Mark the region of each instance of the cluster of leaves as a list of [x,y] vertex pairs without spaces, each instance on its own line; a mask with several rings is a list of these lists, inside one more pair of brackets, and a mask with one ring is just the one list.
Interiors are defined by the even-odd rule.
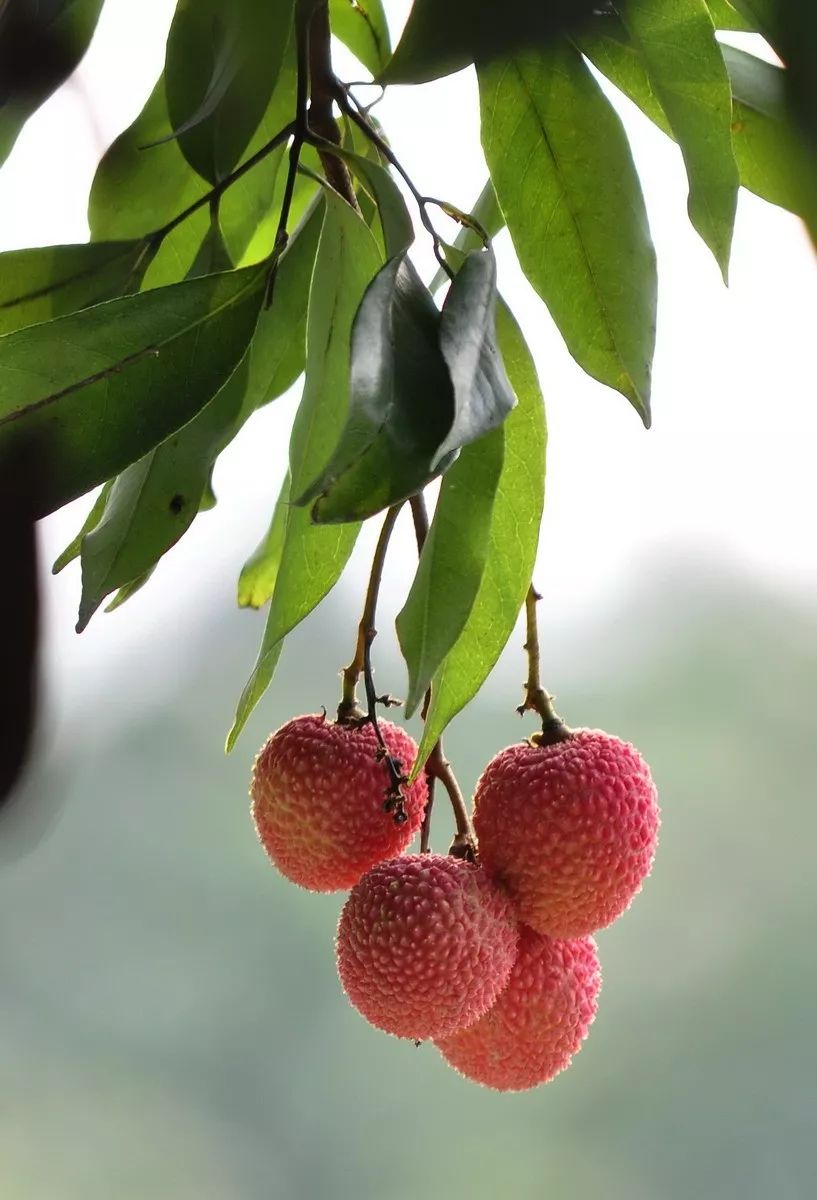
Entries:
[[[630,0],[625,4],[475,0],[464,22],[457,0],[417,0],[394,55],[381,0],[329,0],[330,27],[380,83],[415,84],[475,63],[489,180],[453,246],[434,238],[442,272],[426,287],[408,257],[415,228],[393,168],[401,169],[381,131],[340,84],[327,97],[338,105],[338,144],[325,142],[306,126],[307,38],[327,0],[178,0],[163,73],[141,113],[102,158],[90,193],[90,243],[5,253],[0,274],[0,469],[9,476],[36,459],[35,516],[43,516],[101,484],[85,523],[54,569],[81,558],[80,630],[108,596],[112,608],[134,594],[199,513],[216,503],[209,483],[215,460],[249,418],[304,376],[303,395],[291,434],[289,467],[264,540],[240,573],[238,603],[269,609],[257,664],[242,694],[229,745],[269,685],[287,634],[325,598],[345,567],[362,522],[443,477],[434,519],[397,630],[409,672],[408,712],[434,684],[420,759],[487,678],[513,628],[530,581],[544,496],[545,422],[541,390],[522,333],[499,296],[489,236],[507,224],[523,271],[547,306],[575,360],[593,377],[625,396],[648,425],[656,306],[656,263],[643,197],[624,128],[597,76],[602,75],[680,145],[689,178],[689,216],[726,277],[739,184],[801,215],[817,232],[817,188],[806,67],[793,72],[719,42],[716,29],[761,31],[787,61],[809,64],[787,6],[772,0]],[[0,153],[7,154],[25,118],[76,64],[92,33],[100,0],[54,0],[32,8],[33,33],[63,45],[49,74],[1,98]],[[331,161],[353,182],[346,196],[326,182]],[[431,204],[411,185],[427,229]],[[432,293],[452,278],[441,307]]]

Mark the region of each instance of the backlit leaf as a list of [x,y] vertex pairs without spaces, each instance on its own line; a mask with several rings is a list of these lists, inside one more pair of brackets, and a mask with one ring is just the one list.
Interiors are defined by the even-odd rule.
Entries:
[[238,604],[242,607],[260,608],[270,599],[273,593],[282,556],[289,510],[290,476],[287,472],[274,508],[272,518],[267,532],[259,545],[242,568],[238,584]]
[[178,137],[183,154],[200,175],[215,184],[237,165],[262,119],[274,87],[291,34],[293,0],[233,0],[227,6],[219,0],[180,0],[168,37],[165,76],[168,113],[172,130],[183,130]]
[[726,281],[740,177],[732,149],[731,129],[732,109],[729,79],[705,0],[665,0],[659,5],[653,0],[629,0],[621,15],[643,60],[652,87],[663,108],[684,157],[689,183],[688,211],[691,222],[715,256]]
[[332,33],[345,43],[355,56],[373,75],[377,75],[385,66],[391,54],[390,36],[382,0],[329,0],[329,10]]
[[533,47],[542,48],[561,34],[578,28],[598,8],[598,0],[505,0],[471,0],[464,11],[461,0],[415,0],[404,31],[392,58],[380,77],[383,83],[421,83],[459,70],[474,62],[485,62]]
[[550,309],[571,353],[589,374],[628,397],[648,425],[651,367],[655,336],[656,262],[639,182],[620,120],[575,49],[567,45],[479,69],[483,143],[494,186],[524,273]]
[[410,676],[405,706],[406,716],[410,717],[418,707],[433,676],[461,634],[477,596],[490,547],[492,511],[503,465],[504,435],[500,427],[466,447],[444,477],[434,516],[407,600],[397,619],[397,633]]

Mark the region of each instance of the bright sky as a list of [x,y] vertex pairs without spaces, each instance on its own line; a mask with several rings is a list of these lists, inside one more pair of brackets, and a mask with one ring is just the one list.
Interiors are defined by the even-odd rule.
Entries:
[[[817,273],[807,237],[795,218],[742,192],[728,292],[712,259],[685,219],[686,183],[678,150],[624,100],[621,105],[642,176],[660,270],[659,328],[653,390],[654,428],[647,434],[625,400],[586,377],[570,358],[545,310],[516,269],[505,237],[499,240],[500,286],[519,316],[537,358],[550,425],[548,500],[537,580],[553,623],[565,626],[617,598],[641,572],[646,557],[690,552],[741,565],[786,590],[817,595],[817,563],[813,533],[817,486],[813,447],[817,426],[814,314],[817,310]],[[86,240],[86,196],[100,150],[136,116],[162,65],[165,34],[174,5],[168,0],[108,0],[93,44],[77,75],[30,120],[0,176],[0,243],[3,248]],[[191,594],[232,597],[238,568],[265,528],[283,467],[293,396],[261,412],[223,457],[215,477],[219,506],[198,521],[142,592],[114,615],[97,616],[80,640],[72,633],[80,587],[77,566],[49,583],[53,660],[64,678],[110,669],[164,629],[177,637],[179,593],[186,597],[185,620],[196,620]],[[467,73],[420,89],[393,89],[377,112],[420,188],[468,209],[486,178],[479,145],[475,81]],[[75,533],[89,504],[82,500],[43,523],[43,543],[49,563]],[[408,10],[408,0],[386,1],[397,26]],[[430,275],[431,255],[419,235],[417,261]],[[405,587],[406,579],[398,566],[389,583]]]

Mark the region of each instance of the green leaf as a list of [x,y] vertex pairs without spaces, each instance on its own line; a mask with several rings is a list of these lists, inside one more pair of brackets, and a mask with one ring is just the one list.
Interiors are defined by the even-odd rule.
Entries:
[[485,62],[533,47],[541,48],[549,41],[582,24],[598,6],[599,0],[516,0],[470,0],[466,13],[460,0],[415,0],[401,39],[390,62],[380,76],[382,83],[422,83],[459,70],[476,61]]
[[306,348],[306,321],[312,273],[324,217],[324,201],[318,197],[307,217],[293,235],[279,263],[271,305],[262,310],[251,345],[247,402],[254,408],[279,397],[296,381],[304,369]]
[[673,137],[672,128],[654,91],[643,60],[631,41],[628,34],[619,21],[610,16],[592,23],[587,32],[576,38],[576,46],[603,75],[640,108],[649,119],[669,137]]
[[[160,228],[208,191],[204,181],[185,159],[176,141],[165,140],[171,131],[163,78],[158,83],[138,118],[114,143],[103,157],[93,183],[89,206],[89,221],[94,240],[111,240],[141,236]],[[220,223],[231,258],[238,263],[258,242],[258,251],[250,261],[258,261],[272,250],[284,172],[280,170],[286,149],[278,147],[225,191],[219,202]],[[163,243],[146,277],[145,286],[163,286],[186,276],[208,226],[208,213],[204,207],[173,230]],[[292,117],[295,71],[291,45],[287,50],[276,88],[261,122],[241,161],[245,161],[261,150]],[[315,188],[311,181],[298,180],[292,221],[297,221]],[[318,162],[313,151],[306,150],[304,160]]]
[[621,122],[576,50],[565,45],[479,70],[483,142],[493,183],[523,270],[548,307],[574,357],[590,375],[627,396],[648,426],[651,366],[655,338],[656,262],[640,186]]
[[0,255],[0,335],[96,304],[126,292],[138,290],[142,274],[149,258],[149,248],[141,241],[64,245],[11,251]]
[[109,593],[149,574],[161,556],[180,539],[198,513],[215,457],[234,436],[248,374],[242,363],[211,401],[189,422],[121,474],[114,482],[102,517],[81,541],[82,587],[77,633],[83,630]]
[[0,469],[6,468],[33,446],[51,468],[39,485],[37,515],[45,515],[119,472],[196,415],[231,373],[250,341],[263,295],[265,274],[263,267],[205,277],[116,300],[6,335],[0,342]]
[[516,402],[496,344],[496,261],[491,249],[470,252],[458,271],[445,298],[440,327],[440,348],[448,368],[454,391],[454,416],[451,427],[435,454],[432,466],[436,466],[449,453],[475,440],[501,424]]
[[691,222],[713,254],[727,280],[740,174],[733,154],[731,133],[732,107],[729,79],[705,0],[665,0],[661,5],[652,0],[630,0],[622,9],[624,22],[645,64],[650,82],[668,119],[684,158],[689,182],[688,212]]
[[59,0],[48,5],[14,1],[0,6],[0,166],[7,159],[24,124],[37,109],[73,72],[84,55],[96,26],[103,0]]
[[[329,458],[345,420],[348,404],[351,332],[353,320],[368,284],[380,265],[380,256],[370,230],[349,205],[330,190],[326,191],[327,204],[310,295],[307,340],[307,366],[304,393],[293,427],[290,445],[291,488],[294,495],[302,491]],[[311,525],[307,510],[290,507],[279,568],[258,660],[239,701],[234,723],[227,740],[227,750],[231,750],[246,720],[270,684],[286,635],[315,608],[337,581],[357,539],[358,525],[331,527]]]
[[368,189],[376,203],[381,222],[387,259],[404,253],[414,241],[414,230],[412,221],[401,192],[388,169],[379,162],[333,144],[326,141],[323,145],[326,151],[339,157],[349,166]]
[[168,114],[183,154],[200,175],[212,183],[218,182],[237,165],[264,115],[292,32],[293,0],[235,0],[227,6],[220,0],[180,0],[168,37],[165,73]]
[[188,278],[192,278],[231,270],[234,265],[228,252],[217,216],[214,214],[194,260],[188,272]]
[[489,436],[504,438],[504,455],[487,537],[487,557],[479,588],[462,632],[433,678],[432,699],[412,776],[416,778],[444,729],[482,687],[512,632],[530,582],[536,555],[544,497],[546,432],[543,403],[535,368],[523,337],[508,309],[503,304],[498,311],[499,344],[518,403],[498,432]]
[[[489,178],[469,213],[482,227],[491,239],[503,228],[505,223],[492,182]],[[473,250],[482,248],[483,242],[479,232],[465,224],[460,230],[453,244],[454,249],[466,254]],[[430,285],[430,290],[434,293],[447,281],[448,275],[439,267]]]
[[[93,241],[138,238],[162,226],[206,191],[206,186],[185,160],[176,142],[146,146],[159,141],[170,129],[164,90],[164,80],[160,79],[135,122],[116,139],[103,156],[94,178],[89,199],[88,217]],[[200,218],[206,228],[207,216],[205,212]],[[196,245],[201,241],[201,228]]]
[[105,509],[108,496],[113,485],[113,481],[107,481],[99,492],[81,528],[75,537],[57,558],[52,567],[52,573],[56,575],[80,555],[81,545],[84,536],[97,525]]
[[[803,144],[788,114],[785,101],[784,70],[730,46],[721,46],[730,79],[733,95],[732,140],[742,185],[762,198],[799,214],[817,229],[817,175],[813,158]],[[642,61],[621,26],[609,19],[598,23],[593,34],[579,39],[580,48],[603,74],[630,99],[664,132],[672,136],[670,125],[653,90]]]
[[790,117],[785,96],[784,70],[738,49],[724,46],[723,51],[734,94],[733,142],[743,185],[763,198],[802,216],[813,232],[817,230],[817,162]]
[[311,519],[322,524],[363,519],[410,496],[434,476],[438,447],[450,427],[454,410],[451,384],[439,346],[440,315],[432,299],[406,255],[390,260],[372,281],[356,314],[352,333],[350,400],[347,420],[331,459],[306,490],[292,492],[296,506],[314,500]]
[[287,472],[274,508],[269,528],[261,542],[242,568],[238,585],[238,603],[240,607],[260,608],[270,599],[273,593],[282,557],[286,528],[289,512],[290,476]]
[[329,0],[329,10],[332,33],[339,38],[364,66],[375,76],[382,71],[389,59],[391,52],[389,29],[381,0]]
[[754,27],[743,15],[739,13],[728,0],[707,0],[707,5],[715,28],[719,30],[732,31],[753,31]]
[[410,717],[418,707],[431,680],[463,631],[479,590],[490,546],[492,512],[502,469],[504,453],[504,434],[500,427],[466,447],[444,478],[433,520],[406,603],[396,620],[397,632],[410,677],[405,706],[406,717]]
[[119,589],[116,595],[105,608],[105,612],[110,613],[116,610],[136,593],[144,587],[151,577],[155,569],[154,566],[137,578],[131,581]]

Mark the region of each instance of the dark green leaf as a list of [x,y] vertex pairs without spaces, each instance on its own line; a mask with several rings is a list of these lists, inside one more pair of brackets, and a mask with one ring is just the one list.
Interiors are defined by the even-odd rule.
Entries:
[[492,250],[470,252],[458,271],[445,299],[440,327],[440,347],[448,369],[454,391],[454,417],[451,427],[436,452],[432,466],[436,466],[449,453],[475,440],[500,425],[514,405],[515,398],[496,345],[496,263]]
[[149,258],[148,247],[139,241],[54,246],[11,251],[0,255],[0,335],[90,306],[126,292],[138,290],[144,268]]
[[524,273],[548,306],[573,356],[591,375],[627,396],[648,426],[651,364],[655,338],[656,262],[639,182],[620,120],[574,48],[564,46],[479,70],[483,144],[496,191]]
[[23,125],[36,110],[73,72],[85,53],[98,20],[103,0],[59,0],[48,5],[12,0],[0,6],[0,166],[8,156]]
[[291,32],[293,3],[286,0],[235,0],[227,6],[220,0],[180,0],[168,37],[165,76],[168,113],[172,130],[184,130],[177,139],[186,158],[202,177],[215,184],[237,165],[261,121],[276,82]]
[[242,607],[260,608],[269,601],[273,593],[282,557],[286,528],[289,512],[290,476],[287,472],[274,508],[270,524],[264,538],[242,568],[238,585],[238,604]]
[[712,251],[726,282],[737,201],[739,175],[732,148],[731,130],[732,110],[729,80],[705,0],[666,0],[661,5],[652,0],[630,0],[622,9],[623,19],[643,60],[652,87],[663,108],[684,157],[689,183],[688,211],[691,222]]
[[405,706],[406,716],[410,717],[419,705],[431,680],[462,632],[477,596],[490,547],[492,513],[503,464],[504,434],[500,427],[467,447],[444,477],[434,517],[406,603],[397,618],[397,632],[410,677]]
[[229,376],[250,342],[263,294],[265,269],[249,268],[244,271],[213,275],[117,300],[6,335],[0,342],[0,468],[6,467],[32,446],[50,470],[40,488],[37,515],[45,515],[119,472],[196,415]]
[[352,333],[350,402],[347,421],[330,461],[304,492],[292,491],[298,506],[314,499],[312,519],[324,523],[363,519],[411,495],[434,476],[433,460],[452,421],[453,401],[451,385],[439,347],[440,314],[409,260],[404,255],[389,261],[372,281],[357,312]]
[[[504,227],[504,220],[493,185],[489,178],[482,190],[470,213],[482,227],[491,239]],[[466,225],[461,228],[453,244],[454,248],[464,254],[482,247],[483,243],[481,236],[475,229]],[[448,276],[440,267],[434,277],[429,289],[434,292],[447,281]]]
[[499,345],[519,403],[493,438],[504,438],[504,456],[487,538],[487,560],[475,600],[463,630],[433,679],[431,704],[413,773],[416,777],[449,722],[471,700],[485,682],[513,630],[531,578],[536,554],[543,505],[546,433],[542,398],[532,359],[514,319],[503,305],[498,313]]
[[461,0],[415,0],[403,34],[391,60],[379,78],[385,83],[422,83],[459,70],[476,61],[485,62],[533,47],[539,47],[563,33],[581,26],[598,6],[598,0],[505,0],[471,0],[465,12]]
[[108,594],[150,573],[160,557],[180,539],[198,513],[214,460],[234,434],[248,375],[243,364],[194,418],[140,460],[130,465],[114,482],[102,517],[81,541],[82,591],[77,629],[80,633]]
[[66,566],[80,555],[81,545],[84,536],[97,525],[105,509],[108,496],[113,485],[113,481],[107,481],[100,490],[79,532],[58,557],[53,564],[52,573],[56,574],[63,570]]
[[[290,446],[291,487],[293,494],[300,494],[330,456],[344,422],[348,405],[351,328],[353,320],[366,288],[380,265],[380,257],[370,231],[350,206],[328,189],[326,211],[312,283],[308,321],[306,378],[303,398],[294,422]],[[282,555],[258,660],[239,702],[235,719],[227,740],[227,750],[232,748],[247,719],[271,681],[286,635],[315,608],[337,581],[357,539],[358,525],[330,527],[312,525],[307,510],[289,507]]]
[[328,0],[332,33],[340,39],[372,74],[376,75],[383,70],[391,54],[391,46],[388,25],[381,0]]

